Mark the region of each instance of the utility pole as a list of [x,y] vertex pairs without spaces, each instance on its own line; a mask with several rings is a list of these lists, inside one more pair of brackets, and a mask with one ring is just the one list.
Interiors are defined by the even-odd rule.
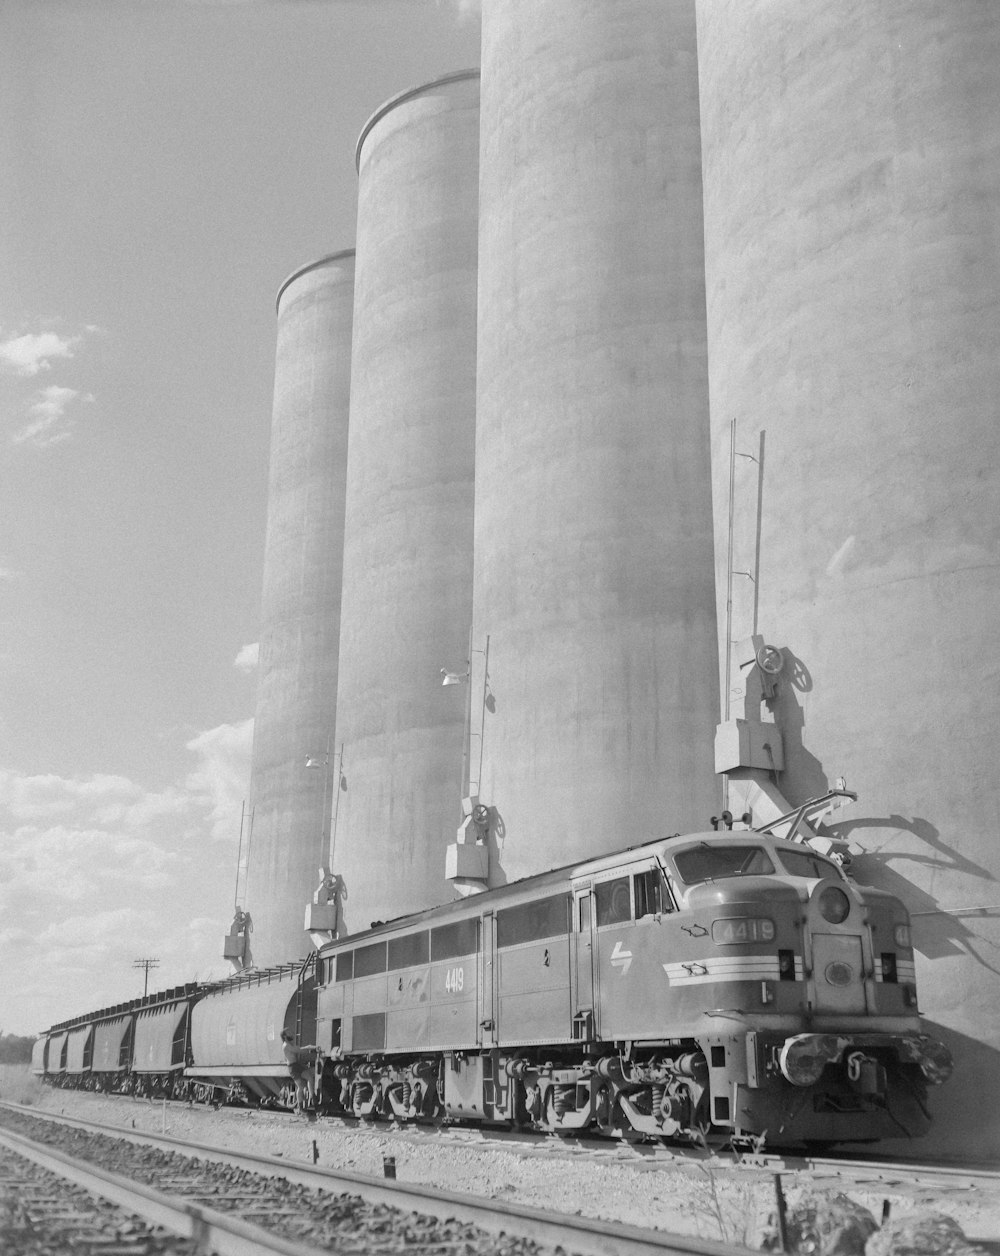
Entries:
[[146,997],[148,990],[148,978],[150,969],[156,969],[159,965],[159,958],[140,958],[133,961],[132,968],[144,968],[144,993],[143,997]]

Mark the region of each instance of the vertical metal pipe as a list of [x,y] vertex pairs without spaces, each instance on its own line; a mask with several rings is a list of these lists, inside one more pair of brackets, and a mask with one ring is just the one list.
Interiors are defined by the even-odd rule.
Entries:
[[726,619],[724,653],[725,662],[723,719],[728,721],[730,714],[732,681],[731,670],[732,648],[733,539],[734,535],[735,467],[736,418],[730,422],[730,441],[728,503],[728,523],[726,557]]

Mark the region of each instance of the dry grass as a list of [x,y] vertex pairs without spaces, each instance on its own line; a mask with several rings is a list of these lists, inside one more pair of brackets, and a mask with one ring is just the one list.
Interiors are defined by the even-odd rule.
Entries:
[[38,1105],[42,1092],[42,1083],[31,1073],[30,1064],[0,1064],[0,1100],[27,1105]]
[[699,1232],[705,1236],[755,1249],[759,1246],[769,1218],[769,1207],[772,1200],[770,1183],[756,1177],[741,1182],[730,1173],[719,1174],[714,1166],[702,1163],[697,1166],[705,1178],[693,1204],[699,1219],[706,1223],[699,1226]]

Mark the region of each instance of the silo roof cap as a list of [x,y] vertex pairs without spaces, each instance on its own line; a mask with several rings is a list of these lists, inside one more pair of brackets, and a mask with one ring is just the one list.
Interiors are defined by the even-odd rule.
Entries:
[[355,256],[356,251],[353,247],[329,254],[299,267],[286,277],[280,286],[276,298],[276,313],[279,309],[281,298],[288,286],[305,274],[311,271],[336,262],[346,258]]
[[480,76],[480,70],[475,68],[450,73],[403,91],[390,98],[375,110],[363,126],[356,145],[356,168],[360,170],[360,158],[363,145],[368,135],[381,118],[401,104],[424,93],[449,84],[463,81],[478,80]]

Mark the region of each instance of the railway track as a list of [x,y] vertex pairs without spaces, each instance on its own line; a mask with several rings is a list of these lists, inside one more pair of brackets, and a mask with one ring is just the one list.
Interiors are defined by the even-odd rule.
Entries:
[[[448,1142],[470,1147],[511,1149],[524,1156],[579,1156],[599,1162],[627,1163],[642,1171],[688,1164],[783,1174],[809,1173],[817,1182],[831,1178],[860,1185],[914,1183],[960,1191],[980,1188],[1000,1192],[1000,1168],[951,1162],[937,1164],[909,1159],[884,1161],[868,1152],[842,1151],[830,1156],[791,1153],[706,1150],[697,1146],[616,1141],[584,1135],[570,1139],[523,1129],[454,1126],[447,1129]],[[418,1140],[430,1131],[440,1133],[440,1127],[361,1123],[338,1117],[322,1117],[320,1128],[342,1129],[352,1133],[369,1133],[374,1137]],[[166,1109],[190,1107],[181,1101],[165,1101]],[[271,1120],[280,1120],[284,1114],[276,1111],[267,1114]],[[120,1096],[108,1096],[129,1104],[137,1102]],[[289,1114],[288,1123],[301,1124]]]
[[[749,1256],[749,1249],[536,1209],[291,1161],[190,1142],[0,1103],[0,1143],[44,1163],[44,1167],[90,1190],[195,1242],[195,1251],[237,1256],[280,1251],[285,1256],[312,1256],[335,1245],[339,1254],[373,1256],[396,1251],[527,1256],[556,1247],[585,1256]],[[63,1140],[65,1130],[71,1131],[72,1154],[42,1145],[42,1140]],[[160,1156],[152,1168],[156,1190],[135,1180],[151,1170],[144,1156]]]
[[[568,1139],[548,1133],[498,1127],[450,1126],[446,1129],[449,1142],[476,1147],[505,1147],[530,1156],[547,1156],[556,1151],[561,1155],[588,1157],[598,1161],[631,1162],[643,1169],[690,1163],[785,1174],[808,1172],[819,1178],[834,1176],[859,1183],[907,1180],[962,1189],[972,1186],[987,1186],[1000,1192],[1000,1167],[944,1162],[938,1164],[916,1159],[881,1160],[869,1152],[838,1151],[834,1156],[791,1152],[710,1150],[694,1145],[617,1140],[584,1134]],[[322,1116],[320,1127],[367,1133],[380,1137],[417,1139],[431,1132],[439,1133],[443,1126],[416,1124],[365,1123],[336,1116]],[[277,1109],[265,1113],[272,1121],[287,1117],[288,1123],[300,1126],[300,1120]],[[166,1110],[190,1108],[186,1100],[147,1101],[166,1104]],[[125,1104],[147,1103],[124,1096],[102,1096]],[[23,1110],[40,1115],[35,1107]]]
[[16,1140],[0,1137],[0,1249],[11,1256],[24,1252],[39,1253],[72,1250],[83,1253],[99,1250],[107,1256],[154,1256],[168,1252],[175,1256],[197,1252],[194,1244],[177,1239],[174,1234],[89,1191],[65,1165],[55,1172],[46,1167],[47,1161],[26,1156]]
[[868,1153],[843,1152],[835,1156],[790,1153],[712,1150],[680,1144],[667,1146],[650,1143],[612,1143],[602,1138],[557,1139],[550,1135],[516,1131],[452,1130],[449,1137],[472,1146],[516,1145],[529,1155],[545,1155],[556,1149],[562,1154],[586,1156],[596,1160],[631,1161],[637,1168],[650,1170],[689,1163],[775,1174],[811,1173],[817,1179],[829,1177],[860,1183],[921,1182],[929,1187],[940,1185],[955,1189],[984,1187],[1000,1192],[1000,1168],[910,1160],[888,1161],[879,1159]]

